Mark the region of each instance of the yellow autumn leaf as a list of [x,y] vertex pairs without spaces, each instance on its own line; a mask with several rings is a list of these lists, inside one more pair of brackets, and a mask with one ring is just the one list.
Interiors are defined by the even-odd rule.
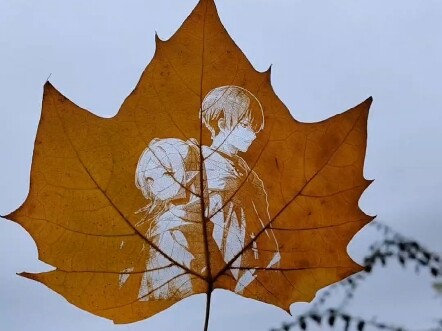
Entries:
[[119,323],[128,323],[147,318],[194,294],[207,293],[206,326],[207,330],[211,293],[217,288],[275,305],[287,311],[293,302],[311,301],[319,289],[362,270],[346,253],[346,246],[356,232],[372,219],[359,209],[358,200],[369,183],[363,176],[367,119],[371,98],[344,113],[318,123],[302,123],[295,120],[273,91],[270,81],[270,71],[257,72],[228,35],[219,19],[213,0],[202,0],[174,35],[167,42],[157,39],[155,56],[115,117],[109,119],[101,118],[79,107],[59,93],[49,82],[45,85],[41,118],[35,143],[29,196],[21,207],[5,217],[20,224],[31,234],[37,245],[40,259],[56,268],[51,272],[21,275],[40,282],[59,293],[76,306]]

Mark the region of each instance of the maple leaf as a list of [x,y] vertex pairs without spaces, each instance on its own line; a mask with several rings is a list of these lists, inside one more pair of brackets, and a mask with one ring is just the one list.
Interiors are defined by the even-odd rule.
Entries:
[[21,273],[25,277],[41,282],[80,308],[118,323],[129,323],[149,317],[194,294],[207,293],[206,330],[208,323],[211,293],[219,288],[275,305],[287,311],[293,302],[311,301],[319,289],[361,270],[345,251],[354,234],[372,219],[359,209],[358,200],[370,182],[363,177],[367,119],[371,98],[344,113],[318,123],[300,123],[293,118],[271,88],[270,71],[257,72],[228,35],[219,19],[213,0],[201,0],[174,36],[167,41],[156,38],[156,53],[134,90],[125,101],[117,115],[111,119],[100,118],[74,104],[47,82],[44,87],[42,114],[35,143],[29,196],[21,207],[5,217],[20,224],[31,234],[37,245],[40,260],[54,266],[55,270],[37,274]]

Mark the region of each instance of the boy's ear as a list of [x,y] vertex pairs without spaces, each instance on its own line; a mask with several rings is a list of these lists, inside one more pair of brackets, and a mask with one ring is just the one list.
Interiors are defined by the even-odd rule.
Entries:
[[221,131],[225,131],[226,127],[224,118],[220,118],[218,121],[218,126]]

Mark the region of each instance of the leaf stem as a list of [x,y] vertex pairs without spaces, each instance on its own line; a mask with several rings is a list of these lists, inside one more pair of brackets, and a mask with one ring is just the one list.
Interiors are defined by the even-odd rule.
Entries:
[[200,95],[200,132],[199,138],[200,182],[200,190],[201,216],[203,236],[206,267],[207,276],[205,278],[207,285],[207,295],[205,316],[204,331],[208,331],[209,319],[210,314],[211,296],[213,289],[213,283],[214,283],[212,275],[209,243],[208,224],[209,220],[206,215],[206,206],[208,206],[208,198],[206,205],[205,188],[205,176],[203,150],[203,118],[202,114],[203,108],[203,84],[204,76],[205,34],[206,25],[205,21],[207,14],[208,6],[206,1],[205,6],[205,12],[203,20],[202,42],[201,65]]
[[209,288],[207,294],[206,306],[205,317],[204,327],[204,331],[208,331],[209,319],[210,313],[211,299],[212,289],[210,285],[209,284]]

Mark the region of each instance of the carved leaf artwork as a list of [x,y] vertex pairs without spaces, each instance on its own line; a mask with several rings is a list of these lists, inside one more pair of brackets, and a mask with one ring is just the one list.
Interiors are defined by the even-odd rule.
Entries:
[[147,318],[194,294],[207,293],[206,329],[211,295],[214,289],[226,289],[243,296],[275,305],[287,311],[293,302],[311,301],[319,289],[361,270],[345,251],[353,235],[373,219],[359,210],[358,200],[370,182],[363,177],[367,119],[371,98],[343,113],[318,123],[302,123],[295,120],[273,91],[270,81],[270,71],[257,72],[226,32],[218,16],[213,0],[201,0],[177,32],[167,41],[156,40],[156,52],[136,87],[113,118],[101,118],[77,106],[47,82],[44,87],[42,113],[35,142],[29,195],[22,206],[5,217],[18,223],[29,232],[37,244],[39,259],[55,267],[52,271],[37,274],[25,273],[21,275],[44,284],[80,308],[118,323],[128,323]]

